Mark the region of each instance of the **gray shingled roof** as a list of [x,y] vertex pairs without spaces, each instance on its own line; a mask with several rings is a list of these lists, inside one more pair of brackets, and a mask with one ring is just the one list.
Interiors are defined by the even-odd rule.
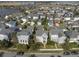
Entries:
[[46,33],[47,35],[47,32],[42,30],[37,30],[36,32],[36,36],[42,36],[42,34]]
[[63,29],[55,28],[51,28],[50,31],[51,34],[56,34],[63,31],[61,30]]
[[48,32],[54,35],[55,34],[59,36],[60,37],[64,35],[64,33],[62,29],[58,28],[53,28]]
[[16,21],[9,21],[8,23],[12,25],[16,25]]
[[12,30],[8,29],[2,29],[0,32],[0,34],[8,35],[8,34],[12,33]]
[[37,30],[43,30],[44,28],[42,27],[44,26],[38,25],[36,26]]
[[65,34],[67,37],[72,38],[76,38],[79,33],[76,31],[66,31]]
[[5,25],[0,22],[0,28],[3,28],[1,29],[5,28]]
[[27,29],[23,29],[23,30],[17,33],[17,35],[31,35],[32,33],[33,28],[31,27],[27,27]]

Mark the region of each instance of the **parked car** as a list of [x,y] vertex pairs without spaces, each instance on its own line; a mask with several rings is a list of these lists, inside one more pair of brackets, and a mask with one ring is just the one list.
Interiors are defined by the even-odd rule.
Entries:
[[49,56],[52,57],[56,57],[53,55]]
[[36,57],[35,54],[31,54],[30,57]]
[[62,54],[66,55],[70,55],[71,53],[67,51]]
[[71,54],[75,55],[73,54],[77,55],[79,53],[76,51],[71,51]]
[[17,55],[23,55],[25,53],[23,52],[19,51],[21,52],[17,52]]
[[59,54],[57,57],[61,57]]
[[0,57],[2,57],[4,53],[5,52],[0,52]]

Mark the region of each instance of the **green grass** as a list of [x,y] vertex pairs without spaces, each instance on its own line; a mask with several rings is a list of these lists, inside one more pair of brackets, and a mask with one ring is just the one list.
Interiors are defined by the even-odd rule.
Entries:
[[71,43],[69,44],[70,48],[79,48],[79,45],[76,43]]

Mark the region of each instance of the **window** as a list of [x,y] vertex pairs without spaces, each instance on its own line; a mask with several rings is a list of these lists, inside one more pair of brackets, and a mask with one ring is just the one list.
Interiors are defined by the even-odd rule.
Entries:
[[19,41],[22,42],[22,40]]
[[24,43],[24,40],[23,41]]
[[25,40],[25,44],[27,41],[28,40]]
[[47,38],[43,37],[44,40]]

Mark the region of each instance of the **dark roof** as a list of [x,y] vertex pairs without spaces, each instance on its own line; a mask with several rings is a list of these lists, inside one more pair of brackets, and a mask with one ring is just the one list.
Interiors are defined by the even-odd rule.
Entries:
[[42,36],[45,32],[47,35],[47,32],[43,30],[37,30],[36,33],[37,36]]
[[76,38],[78,34],[78,32],[76,31],[68,31],[64,32],[67,37],[72,38]]
[[59,36],[60,37],[64,35],[64,33],[62,29],[58,28],[53,28],[49,31],[51,34],[55,34]]
[[26,29],[21,30],[23,31],[17,32],[17,35],[31,35],[32,33],[33,28],[29,26],[30,27],[26,27],[28,28]]
[[0,28],[3,28],[1,29],[5,28],[5,25],[4,24],[0,22]]
[[7,23],[14,25],[16,25],[16,21],[10,21]]
[[8,35],[13,32],[9,29],[2,29],[0,32],[0,34]]

